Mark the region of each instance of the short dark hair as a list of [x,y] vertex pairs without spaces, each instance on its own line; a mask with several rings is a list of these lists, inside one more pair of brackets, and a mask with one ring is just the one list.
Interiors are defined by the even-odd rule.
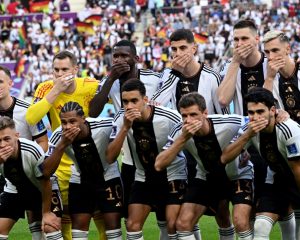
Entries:
[[77,59],[75,55],[69,51],[68,50],[64,50],[60,52],[54,56],[53,61],[53,62],[57,59],[63,60],[64,59],[69,58],[73,66],[77,65]]
[[179,110],[181,108],[186,108],[191,106],[196,105],[198,106],[200,111],[202,111],[206,110],[206,102],[203,96],[201,95],[197,92],[193,92],[183,95],[179,101],[178,106]]
[[61,110],[60,114],[63,113],[74,111],[75,111],[78,116],[84,116],[84,112],[82,107],[79,103],[70,101],[70,102],[65,103]]
[[175,41],[185,40],[189,43],[193,43],[194,41],[194,36],[191,30],[187,29],[179,29],[175,31],[171,34],[170,38],[170,42]]
[[131,52],[133,55],[137,55],[137,51],[135,46],[134,43],[128,40],[122,40],[118,42],[113,46],[113,50],[115,46],[116,47],[124,47],[122,46],[129,47],[131,51]]
[[14,129],[15,129],[15,123],[13,119],[7,116],[1,116],[0,119],[0,130],[3,130],[7,128]]
[[250,19],[243,19],[245,20],[241,20],[236,23],[233,28],[234,30],[236,29],[249,28],[254,31],[257,32],[258,30],[256,24]]
[[7,67],[3,66],[0,65],[0,71],[3,71],[11,80],[11,75],[10,71]]
[[254,87],[249,90],[248,94],[245,95],[244,99],[247,104],[250,102],[257,103],[262,103],[268,107],[269,109],[273,106],[276,106],[276,100],[273,95],[272,92],[264,88],[260,87]]
[[121,93],[125,91],[135,91],[135,90],[139,91],[142,96],[145,96],[146,94],[146,89],[144,83],[139,80],[140,79],[135,78],[131,78],[124,83],[121,88]]

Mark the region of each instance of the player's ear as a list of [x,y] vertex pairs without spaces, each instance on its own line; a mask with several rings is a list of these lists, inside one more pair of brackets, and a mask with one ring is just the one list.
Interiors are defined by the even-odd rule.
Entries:
[[145,103],[148,103],[148,96],[144,96],[143,99]]

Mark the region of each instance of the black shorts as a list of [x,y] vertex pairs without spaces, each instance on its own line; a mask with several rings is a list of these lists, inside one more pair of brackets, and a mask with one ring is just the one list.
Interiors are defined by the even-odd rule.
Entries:
[[254,198],[253,200],[254,195],[253,190],[253,181],[250,179],[237,179],[239,180],[235,180],[231,181],[231,195],[230,200],[231,200],[233,205],[238,204],[247,204],[252,206],[253,204]]
[[63,213],[63,207],[60,191],[58,190],[52,190],[51,208],[51,210],[56,216],[61,218]]
[[132,187],[132,190],[130,195],[129,204],[142,204],[151,206],[151,208],[155,211],[159,208],[164,209],[167,203],[168,197],[169,188],[168,183],[167,181],[160,184],[150,184],[146,182],[143,182],[135,181]]
[[168,182],[169,188],[168,194],[167,205],[175,204],[176,205],[180,205],[183,203],[183,199],[185,192],[186,194],[187,186],[187,181],[185,180],[174,180]]
[[123,215],[126,219],[128,216],[128,203],[132,186],[134,181],[136,168],[134,165],[130,165],[123,163],[122,162],[121,171],[121,176],[123,184],[123,188],[124,196],[123,194],[124,210]]
[[256,147],[250,146],[247,151],[248,151],[251,157],[250,159],[253,164],[254,174],[254,203],[255,203],[257,199],[261,196],[264,190],[263,189],[267,173],[267,166],[268,166],[265,160],[263,159],[255,148]]
[[276,177],[276,173],[274,179],[274,184],[270,184],[264,183],[262,195],[258,200],[256,207],[257,207],[257,212],[269,212],[277,214],[284,217],[287,213],[290,205],[295,209],[300,209],[299,204],[300,206],[300,193],[296,184],[293,178],[285,177],[287,178],[282,178]]
[[19,218],[24,218],[25,216],[25,210],[30,210],[38,212],[41,212],[42,208],[42,202],[41,193],[37,190],[37,192],[33,191],[26,197],[21,195],[17,193],[13,193],[3,192],[0,195],[0,218],[9,218],[18,221]]
[[210,209],[214,212],[217,210],[219,203],[222,200],[228,199],[229,195],[229,181],[227,182],[218,182],[216,178],[215,181],[211,180],[204,180],[196,178],[194,178],[193,181],[188,184],[187,192],[184,196],[184,198],[183,202],[190,203],[194,203],[199,204],[205,206]]
[[116,212],[121,213],[123,208],[123,193],[121,179],[119,178],[115,178],[105,182],[104,186],[100,188],[96,188],[90,185],[84,184],[80,184],[70,183],[69,188],[69,210],[70,214],[87,213],[93,214],[95,211],[99,210],[103,213],[109,213]]

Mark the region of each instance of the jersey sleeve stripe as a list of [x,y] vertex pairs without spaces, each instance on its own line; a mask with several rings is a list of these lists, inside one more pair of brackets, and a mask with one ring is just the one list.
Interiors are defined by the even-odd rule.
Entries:
[[34,146],[30,144],[23,142],[21,142],[20,147],[21,145],[21,150],[29,151],[30,152],[34,155],[37,160],[42,156],[41,152]]
[[155,112],[159,115],[164,116],[176,122],[177,122],[181,121],[181,117],[178,115],[170,111],[165,111],[161,109],[157,108],[155,108]]
[[178,123],[178,125],[177,123],[171,131],[170,134],[171,139],[172,138],[174,138],[175,134],[182,129],[182,123]]
[[282,123],[278,123],[280,124],[277,124],[278,128],[280,129],[284,136],[286,140],[287,140],[292,137],[292,135],[291,131],[286,124]]
[[62,132],[60,131],[56,131],[58,132],[54,132],[54,135],[53,133],[50,139],[50,142],[55,145],[57,144],[57,143],[60,139],[62,135]]
[[171,73],[170,72],[168,79],[163,83],[162,88],[158,89],[160,90],[154,94],[152,98],[154,100],[170,87],[175,81],[177,77]]

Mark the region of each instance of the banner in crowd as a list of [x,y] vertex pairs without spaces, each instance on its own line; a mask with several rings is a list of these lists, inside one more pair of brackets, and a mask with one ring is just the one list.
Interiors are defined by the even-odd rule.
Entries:
[[49,0],[43,0],[39,1],[40,0],[32,2],[30,4],[30,12],[41,12],[48,13],[49,11]]

